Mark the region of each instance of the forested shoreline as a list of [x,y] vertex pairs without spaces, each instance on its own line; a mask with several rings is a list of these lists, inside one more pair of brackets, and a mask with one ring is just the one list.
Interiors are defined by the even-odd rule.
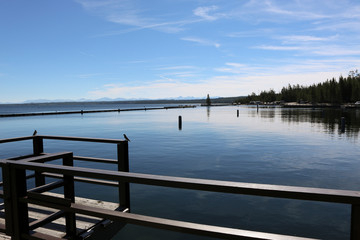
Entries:
[[333,78],[324,82],[308,86],[298,85],[300,84],[284,86],[278,94],[272,88],[268,91],[263,91],[258,94],[253,93],[245,97],[237,99],[237,103],[246,104],[259,101],[268,103],[279,102],[287,102],[310,103],[325,103],[336,104],[353,103],[360,100],[360,74],[357,69],[354,71],[350,71],[348,77],[341,76],[337,79]]

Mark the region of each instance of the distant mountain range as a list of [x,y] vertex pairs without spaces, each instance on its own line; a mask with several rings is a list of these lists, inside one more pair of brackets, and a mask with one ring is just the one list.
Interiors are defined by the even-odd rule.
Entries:
[[[135,103],[159,104],[176,103],[205,103],[206,98],[186,97],[179,96],[175,98],[161,99],[154,99],[138,98],[134,99],[116,98],[115,99],[109,98],[102,98],[93,100],[84,98],[75,100],[69,99],[57,99],[53,100],[45,99],[40,99],[28,100],[17,104],[40,104],[63,103],[84,103],[88,102],[89,103],[94,102],[105,103],[110,102]],[[211,97],[211,103],[231,103],[244,96],[232,97],[220,97],[214,96],[216,97]],[[15,103],[2,102],[1,104],[13,104]]]
[[57,102],[55,103],[62,102],[106,102],[125,101],[162,101],[171,100],[169,101],[175,100],[179,101],[180,100],[204,100],[202,99],[193,97],[189,96],[190,97],[184,97],[180,96],[176,98],[160,99],[156,99],[136,98],[129,99],[125,98],[114,98],[116,99],[110,98],[105,98],[107,97],[96,99],[86,99],[84,98],[76,100],[64,99],[57,99],[53,100],[43,99],[39,99],[27,100],[21,103],[46,103]]

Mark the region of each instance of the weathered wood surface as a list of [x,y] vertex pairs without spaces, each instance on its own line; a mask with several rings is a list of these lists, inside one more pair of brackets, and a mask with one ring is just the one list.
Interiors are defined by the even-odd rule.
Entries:
[[[62,238],[65,236],[65,219],[66,218],[62,217],[42,227],[37,228],[33,231],[43,234],[49,235],[53,237]],[[75,203],[82,205],[110,210],[114,210],[118,207],[118,203],[114,203],[97,200],[77,197],[75,197]],[[29,204],[29,216],[30,222],[36,221],[44,218],[56,212],[57,210],[45,207]],[[95,217],[87,216],[79,214],[77,216],[77,231],[78,233],[86,231],[90,229],[103,220],[103,219]],[[0,209],[0,224],[5,224],[4,209]],[[10,239],[12,238],[0,232],[0,239]],[[61,194],[49,193],[45,194],[52,196],[61,197]]]

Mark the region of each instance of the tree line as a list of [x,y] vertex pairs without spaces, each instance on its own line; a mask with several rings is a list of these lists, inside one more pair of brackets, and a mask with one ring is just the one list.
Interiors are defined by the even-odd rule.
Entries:
[[280,101],[306,103],[304,102],[315,103],[330,103],[335,104],[348,103],[360,101],[360,74],[357,69],[354,71],[350,71],[348,77],[340,76],[338,80],[333,78],[324,82],[307,86],[303,86],[298,84],[294,85],[290,85],[283,87],[279,93],[277,93],[273,90],[263,91],[258,94],[253,93],[247,97],[239,98],[236,102],[244,104],[257,101],[264,102],[273,102]]

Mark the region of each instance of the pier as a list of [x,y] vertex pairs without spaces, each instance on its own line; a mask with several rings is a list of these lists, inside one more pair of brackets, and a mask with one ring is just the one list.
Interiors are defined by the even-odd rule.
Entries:
[[[252,195],[262,197],[282,198],[347,204],[351,209],[351,227],[350,232],[351,240],[360,240],[360,191],[339,190],[250,183],[223,181],[144,174],[129,172],[129,162],[128,141],[124,140],[74,137],[36,135],[6,139],[0,139],[0,144],[28,141],[32,146],[32,153],[25,156],[16,156],[5,159],[0,159],[0,166],[2,170],[2,178],[0,196],[3,201],[0,216],[0,238],[10,239],[110,239],[127,224],[131,224],[223,239],[289,239],[297,240],[310,238],[244,230],[161,218],[136,214],[131,212],[131,200],[129,183],[216,192],[232,194]],[[64,141],[81,141],[112,144],[117,155],[117,159],[111,159],[77,156],[70,152],[44,152],[44,146],[47,140]],[[80,198],[76,196],[75,181],[111,186],[117,188],[118,201],[114,203],[103,202],[96,199]],[[74,167],[74,161],[84,161],[105,163],[114,165],[114,170],[104,170],[80,167]],[[53,193],[53,189],[61,189],[60,193]],[[29,181],[33,181],[34,186],[30,187]]]
[[66,111],[61,111],[41,112],[20,113],[17,113],[0,114],[0,118],[9,117],[16,117],[33,116],[54,115],[76,114],[82,114],[80,115],[91,113],[95,113],[114,112],[133,111],[137,111],[158,110],[167,109],[188,108],[194,108],[197,106],[195,105],[179,105],[177,106],[157,107],[132,108],[116,109],[106,109],[90,110],[86,110]]

